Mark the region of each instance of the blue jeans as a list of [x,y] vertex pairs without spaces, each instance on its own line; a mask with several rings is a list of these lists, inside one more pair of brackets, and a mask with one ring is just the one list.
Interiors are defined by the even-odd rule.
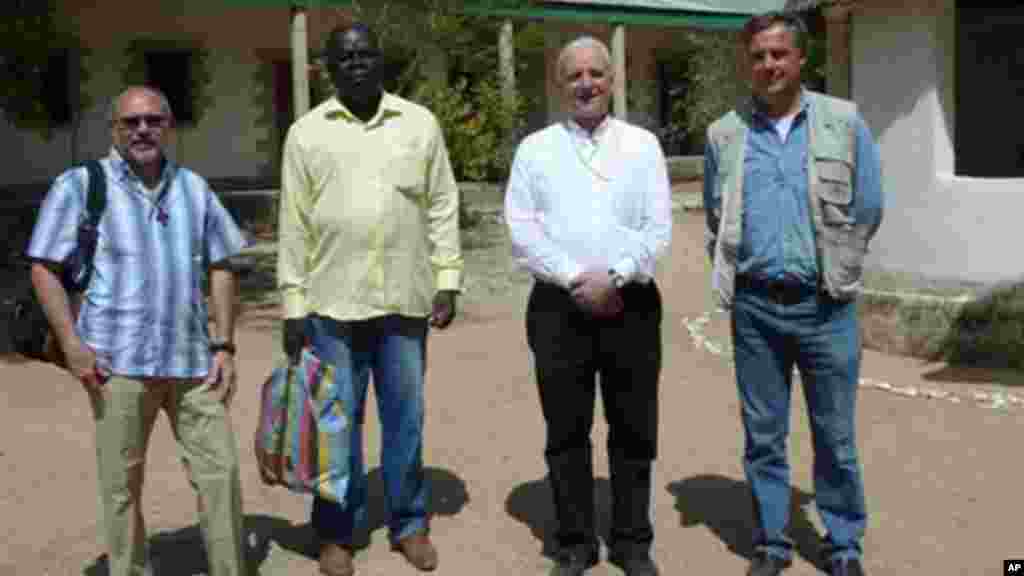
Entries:
[[800,301],[786,305],[777,303],[755,291],[737,291],[732,314],[735,367],[740,397],[745,438],[744,469],[753,494],[756,518],[754,540],[756,549],[784,558],[790,558],[793,544],[783,533],[789,521],[791,490],[786,444],[789,429],[793,365],[799,369],[811,426],[814,460],[815,503],[826,530],[826,555],[831,558],[859,557],[867,518],[855,436],[855,411],[861,351],[856,303],[835,301],[828,297],[811,293]]
[[372,372],[382,432],[381,465],[385,489],[389,536],[392,543],[427,529],[427,492],[422,463],[422,434],[424,418],[424,401],[423,397],[427,319],[389,316],[354,322],[342,322],[320,316],[311,316],[307,322],[307,331],[313,351],[322,359],[335,365],[346,416],[353,423],[351,441],[351,476],[344,506],[314,497],[311,521],[320,540],[351,545],[354,531],[365,527],[367,512],[367,480],[364,466],[362,434],[365,402],[370,376]]

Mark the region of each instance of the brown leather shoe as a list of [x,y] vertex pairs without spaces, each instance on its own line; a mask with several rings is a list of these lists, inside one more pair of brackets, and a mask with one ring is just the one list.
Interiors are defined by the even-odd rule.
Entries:
[[419,532],[402,539],[397,543],[392,545],[392,549],[398,551],[405,557],[408,562],[421,571],[432,571],[436,569],[438,565],[438,553],[425,532]]
[[321,545],[319,563],[321,574],[328,576],[353,576],[355,572],[354,569],[352,551],[350,547],[341,544],[333,543],[325,543]]

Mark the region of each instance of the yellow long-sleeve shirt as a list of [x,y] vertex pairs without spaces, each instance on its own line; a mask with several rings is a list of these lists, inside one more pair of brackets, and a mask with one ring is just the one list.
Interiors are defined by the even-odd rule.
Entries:
[[366,123],[355,117],[333,96],[296,121],[289,130],[283,151],[277,274],[286,319],[317,314],[344,321],[365,319],[390,314],[420,317],[429,315],[435,290],[460,290],[463,264],[459,239],[459,194],[439,124],[433,114],[424,107],[385,93],[376,116]]

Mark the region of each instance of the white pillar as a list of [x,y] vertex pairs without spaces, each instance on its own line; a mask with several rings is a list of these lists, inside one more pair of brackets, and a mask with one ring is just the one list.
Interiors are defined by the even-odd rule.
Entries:
[[307,14],[305,8],[293,4],[291,12],[291,44],[293,91],[293,102],[294,118],[298,119],[310,109],[310,91],[308,71],[308,45]]
[[[550,65],[545,67],[545,95],[544,104],[546,111],[547,122],[552,123],[562,120],[565,116],[563,97],[561,90],[561,79],[562,71],[556,66]],[[556,62],[561,49],[562,37],[558,27],[551,25],[545,25],[543,29],[545,44],[545,62]]]
[[507,106],[514,102],[516,95],[516,69],[514,35],[514,28],[511,20],[505,20],[502,24],[499,39],[499,64],[501,73],[502,85],[502,95]]
[[625,26],[621,25],[614,26],[612,38],[612,54],[614,78],[613,96],[614,102],[614,116],[622,120],[626,120],[628,115],[626,92],[626,53]]

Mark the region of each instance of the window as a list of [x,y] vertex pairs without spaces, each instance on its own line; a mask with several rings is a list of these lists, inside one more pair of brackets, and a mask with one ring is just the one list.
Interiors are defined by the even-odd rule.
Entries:
[[690,73],[687,56],[678,55],[670,60],[661,60],[656,63],[657,71],[659,114],[662,125],[658,135],[665,154],[669,156],[701,153],[703,150],[696,151],[692,136],[685,128],[686,120],[683,107],[687,93],[691,88]]
[[1018,111],[1020,107],[1020,94],[1024,93],[1024,45],[1019,41],[1024,26],[1024,5],[1017,3],[970,2],[958,0],[956,10],[956,53],[955,170],[958,175],[973,177],[1002,178],[1024,177],[1024,122]]
[[46,67],[42,72],[42,84],[45,88],[41,95],[43,104],[49,116],[51,127],[63,127],[70,124],[73,116],[72,89],[77,92],[79,86],[72,86],[71,77],[72,56],[70,50],[65,50],[54,51],[50,56]]
[[193,72],[192,53],[183,51],[169,51],[167,52],[147,52],[144,57],[146,78],[146,84],[159,88],[166,96],[170,105],[177,124],[192,124],[196,121],[195,106],[195,86],[193,80]]

